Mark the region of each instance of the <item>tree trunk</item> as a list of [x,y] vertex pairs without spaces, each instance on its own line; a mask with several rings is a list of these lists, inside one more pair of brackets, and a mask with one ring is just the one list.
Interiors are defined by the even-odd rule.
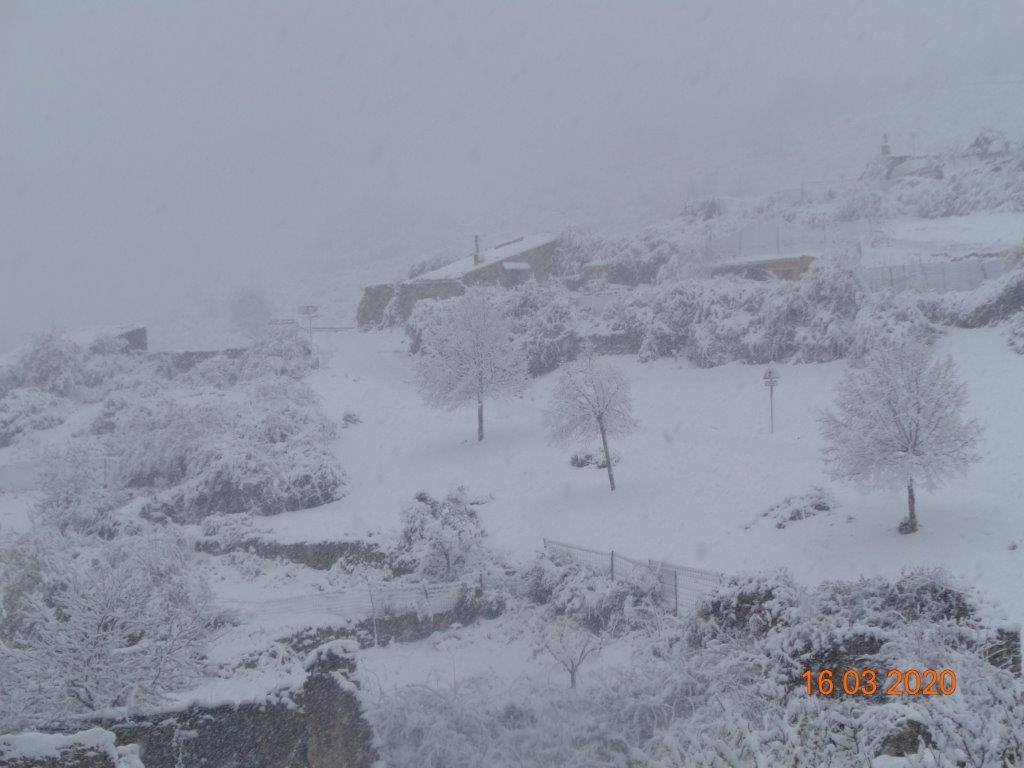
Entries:
[[577,671],[575,667],[569,669],[570,677],[570,685],[571,689],[575,689],[576,685]]
[[913,483],[913,479],[909,478],[907,485],[908,513],[906,533],[916,532],[918,528],[916,514],[916,501]]
[[484,440],[484,426],[483,405],[482,398],[478,397],[478,442]]
[[597,420],[600,432],[606,464],[611,492],[616,489],[614,477],[611,458],[606,434],[606,430],[602,418],[598,417]]

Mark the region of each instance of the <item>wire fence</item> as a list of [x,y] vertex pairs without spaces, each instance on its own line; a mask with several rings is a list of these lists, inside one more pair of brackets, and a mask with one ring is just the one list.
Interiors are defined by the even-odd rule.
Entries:
[[648,569],[657,575],[660,585],[660,597],[662,604],[677,614],[694,610],[702,600],[722,583],[724,574],[655,560],[640,561],[623,555],[617,552],[596,550],[545,538],[543,542],[545,550],[563,553],[584,566],[600,573],[608,574],[612,580],[636,568]]
[[939,292],[972,290],[986,281],[1000,276],[1010,269],[1012,262],[1009,258],[993,257],[968,259],[956,261],[938,261],[868,267],[864,270],[866,283],[870,290],[881,290]]

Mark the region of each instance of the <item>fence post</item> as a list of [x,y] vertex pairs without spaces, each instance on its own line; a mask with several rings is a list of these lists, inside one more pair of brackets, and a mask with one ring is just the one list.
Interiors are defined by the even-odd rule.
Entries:
[[674,606],[674,614],[678,617],[679,609],[678,577],[678,571],[673,568]]
[[610,577],[612,581],[614,581],[615,575],[615,554],[613,549],[610,554],[610,560],[611,566]]

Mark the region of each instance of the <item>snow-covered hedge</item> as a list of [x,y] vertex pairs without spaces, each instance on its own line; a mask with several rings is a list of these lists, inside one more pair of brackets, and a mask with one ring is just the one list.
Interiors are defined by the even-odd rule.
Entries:
[[[703,368],[738,360],[751,363],[764,363],[769,361],[824,362],[844,356],[852,344],[855,318],[865,297],[855,262],[845,256],[818,261],[799,282],[771,281],[761,282],[728,276],[664,283],[647,299],[649,314],[641,347],[644,358],[682,355]],[[635,326],[644,315],[634,300],[628,303],[614,323],[624,327]]]

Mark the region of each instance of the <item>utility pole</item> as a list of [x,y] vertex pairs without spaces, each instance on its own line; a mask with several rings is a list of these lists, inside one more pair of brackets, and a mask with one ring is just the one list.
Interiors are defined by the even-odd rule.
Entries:
[[474,235],[474,261],[473,259],[474,266],[480,264],[480,254],[479,239],[479,235]]
[[312,325],[314,317],[318,316],[319,307],[316,305],[304,305],[299,308],[299,314],[307,317],[308,321],[308,333],[310,342],[312,345],[313,337],[313,329]]

